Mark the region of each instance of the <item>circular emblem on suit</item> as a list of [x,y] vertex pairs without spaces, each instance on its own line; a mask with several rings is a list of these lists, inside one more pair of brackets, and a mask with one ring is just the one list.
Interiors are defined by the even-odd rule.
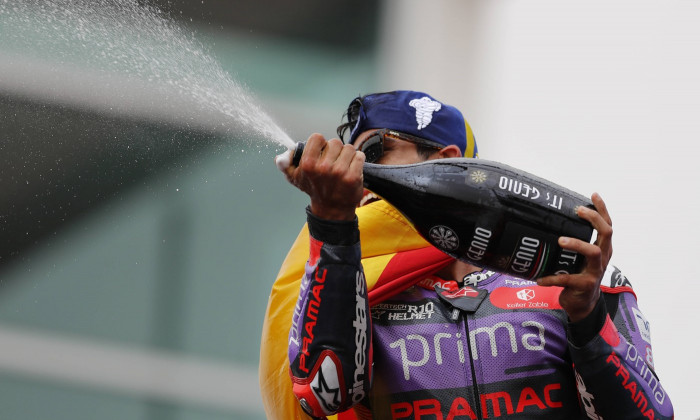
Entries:
[[453,230],[446,226],[442,225],[436,225],[430,229],[429,234],[432,241],[438,248],[448,251],[453,251],[457,249],[459,245],[459,239],[457,235]]

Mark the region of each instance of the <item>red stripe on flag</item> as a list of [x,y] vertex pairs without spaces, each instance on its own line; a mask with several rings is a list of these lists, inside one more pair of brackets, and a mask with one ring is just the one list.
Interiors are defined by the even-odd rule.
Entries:
[[389,262],[383,271],[372,290],[369,293],[369,302],[370,306],[379,303],[404,290],[446,266],[455,259],[445,254],[434,247],[426,247],[397,253]]

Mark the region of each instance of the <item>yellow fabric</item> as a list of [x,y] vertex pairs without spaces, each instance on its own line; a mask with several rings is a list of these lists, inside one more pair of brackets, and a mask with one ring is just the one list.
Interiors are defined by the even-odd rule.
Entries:
[[466,146],[464,156],[470,158],[478,158],[478,153],[474,135],[472,130],[469,124],[465,121],[466,131],[467,137]]
[[[270,294],[262,332],[259,373],[260,388],[266,413],[269,419],[311,419],[301,409],[292,391],[287,353],[288,338],[294,307],[298,298],[300,283],[305,271],[305,264],[308,258],[310,245],[307,225],[304,226],[293,245],[282,265]],[[368,290],[372,290],[384,268],[391,258],[398,252],[427,247],[429,245],[397,210],[384,201],[378,201],[362,207],[357,210],[361,237],[362,259],[368,286]]]

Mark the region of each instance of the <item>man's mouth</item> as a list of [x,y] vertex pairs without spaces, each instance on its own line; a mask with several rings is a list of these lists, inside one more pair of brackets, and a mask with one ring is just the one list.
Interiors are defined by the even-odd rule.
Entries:
[[360,202],[358,206],[359,207],[361,207],[372,202],[380,200],[380,197],[379,197],[370,191],[365,189],[363,197]]

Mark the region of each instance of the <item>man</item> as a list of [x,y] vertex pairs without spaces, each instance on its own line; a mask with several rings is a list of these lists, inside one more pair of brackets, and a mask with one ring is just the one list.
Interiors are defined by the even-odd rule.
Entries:
[[[592,224],[598,233],[594,244],[562,236],[559,246],[585,256],[587,265],[580,274],[543,277],[534,282],[495,273],[445,256],[400,229],[386,228],[399,219],[379,200],[356,209],[367,200],[362,181],[362,166],[366,158],[381,164],[410,164],[426,160],[463,156],[476,157],[476,147],[469,127],[459,111],[421,92],[399,91],[357,97],[348,108],[348,122],[338,128],[340,138],[350,128],[349,144],[315,134],[309,138],[299,164],[285,168],[288,181],[309,195],[308,230],[310,253],[293,314],[288,343],[292,390],[306,414],[321,418],[353,408],[357,418],[415,419],[498,418],[594,419],[673,418],[672,405],[653,370],[647,324],[639,310],[629,282],[608,262],[612,254],[612,222],[602,199],[596,193],[591,197],[596,209],[578,208],[578,215]],[[270,321],[275,315],[272,293],[262,344],[261,374],[272,372],[267,361]],[[299,274],[298,257],[290,254],[281,271],[281,279],[294,259]],[[270,388],[269,378],[261,377],[262,392],[287,392]],[[372,207],[383,208],[379,217],[363,211]],[[270,416],[288,415],[268,410]],[[371,247],[382,242],[380,252]],[[268,404],[276,401],[265,396]]]

